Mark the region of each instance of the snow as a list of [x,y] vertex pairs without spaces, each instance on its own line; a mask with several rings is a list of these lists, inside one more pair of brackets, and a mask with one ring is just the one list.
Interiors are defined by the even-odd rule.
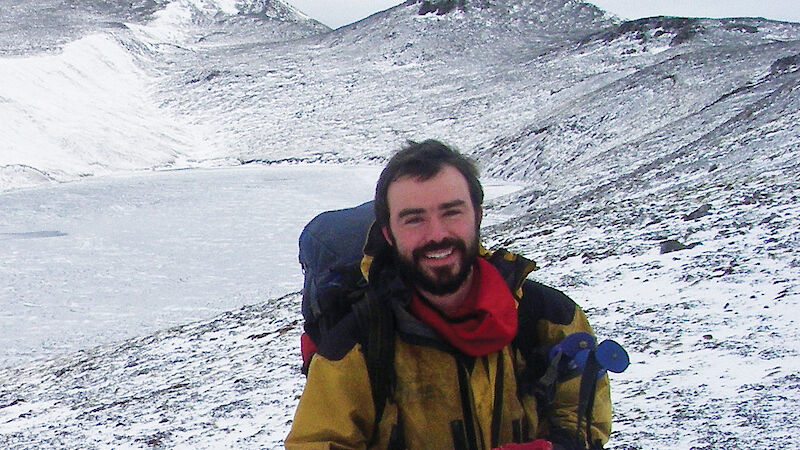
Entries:
[[[645,20],[625,24],[580,1],[500,1],[440,15],[418,16],[419,4],[407,3],[333,32],[302,18],[280,2],[176,1],[80,3],[67,10],[48,0],[35,0],[0,12],[0,211],[0,448],[277,448],[288,430],[302,385],[298,350],[301,273],[296,259],[296,240],[304,222],[323,210],[354,205],[370,198],[380,165],[406,139],[442,138],[477,158],[493,196],[486,206],[483,235],[488,246],[503,246],[534,259],[540,268],[532,277],[565,292],[583,306],[600,338],[619,341],[630,352],[632,367],[611,377],[616,422],[609,449],[692,448],[800,448],[800,353],[797,328],[800,297],[800,165],[800,72],[790,62],[800,54],[800,25],[752,19]],[[670,239],[691,248],[662,254],[661,244]]]
[[[0,271],[1,284],[12,286],[0,296],[2,329],[0,361],[13,368],[0,372],[24,383],[0,390],[0,428],[7,437],[37,432],[36,446],[55,444],[66,436],[100,447],[161,441],[178,443],[177,448],[234,447],[245,444],[275,448],[283,439],[292,410],[303,381],[297,375],[301,273],[297,259],[297,243],[302,226],[320,211],[357,205],[371,198],[380,167],[362,166],[283,165],[157,172],[92,179],[58,186],[17,191],[0,197],[1,208],[12,213],[0,223],[1,230],[58,228],[60,232],[0,232],[8,247]],[[487,199],[507,194],[520,186],[487,179]],[[30,388],[52,390],[60,401],[27,397]],[[5,404],[5,393],[25,397]],[[164,423],[176,428],[164,433]],[[63,427],[56,424],[84,424]]]
[[14,165],[35,168],[57,180],[71,180],[84,173],[108,174],[116,170],[140,169],[174,164],[191,145],[201,147],[174,118],[164,112],[150,96],[148,75],[138,68],[133,58],[113,37],[103,34],[95,34],[67,44],[61,53],[54,55],[38,55],[26,58],[6,58],[0,66],[0,95],[4,100],[4,107],[0,111],[0,118],[3,122],[3,144],[0,148],[0,167]]
[[158,42],[183,42],[185,39],[185,28],[191,24],[192,18],[192,12],[191,3],[187,2],[172,2],[167,4],[165,8],[159,11],[154,14],[154,19],[145,25],[134,23],[127,24],[131,29],[146,33],[147,37]]

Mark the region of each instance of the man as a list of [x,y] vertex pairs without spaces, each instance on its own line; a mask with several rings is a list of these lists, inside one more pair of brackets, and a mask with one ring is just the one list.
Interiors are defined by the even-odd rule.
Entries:
[[[318,352],[311,361],[306,387],[299,403],[291,431],[285,442],[288,449],[315,448],[341,448],[486,449],[523,444],[514,448],[548,449],[552,440],[556,449],[601,448],[610,434],[611,410],[607,376],[600,379],[590,403],[589,427],[580,426],[578,415],[580,377],[562,380],[554,386],[549,398],[534,394],[532,373],[543,373],[546,362],[523,358],[514,338],[520,333],[536,336],[538,346],[548,348],[574,332],[592,332],[583,312],[563,293],[528,280],[514,293],[479,245],[483,195],[477,171],[468,159],[438,141],[431,140],[406,146],[390,160],[377,183],[375,199],[376,222],[370,235],[362,268],[376,303],[392,311],[394,339],[392,385],[387,403],[377,403],[371,388],[364,338],[341,338]],[[518,306],[534,316],[518,329]]]

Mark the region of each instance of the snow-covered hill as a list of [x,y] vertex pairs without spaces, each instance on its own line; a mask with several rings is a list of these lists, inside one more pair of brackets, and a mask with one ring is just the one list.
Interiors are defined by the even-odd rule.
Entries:
[[[174,73],[186,74],[205,63],[187,55],[201,55],[221,47],[234,47],[296,39],[328,31],[327,27],[306,17],[280,1],[257,1],[245,2],[203,0],[74,2],[46,1],[22,2],[0,9],[0,23],[5,24],[0,36],[0,190],[125,171],[202,165],[208,154],[221,155],[225,153],[214,150],[207,136],[217,131],[202,127],[170,107],[171,99],[158,95],[159,81]],[[212,70],[201,79],[177,81],[177,85],[161,86],[172,94],[185,95],[184,84],[206,83],[218,74]]]
[[[628,372],[611,377],[617,424],[609,449],[800,448],[800,347],[797,330],[800,296],[800,167],[800,24],[751,19],[652,18],[623,23],[589,4],[573,0],[412,1],[332,32],[273,1],[231,6],[220,1],[106,2],[86,10],[70,10],[71,2],[38,1],[0,12],[2,52],[0,62],[0,190],[130,170],[288,161],[381,161],[406,139],[442,138],[474,154],[487,174],[520,182],[527,188],[489,203],[488,214],[509,219],[484,230],[488,241],[532,256],[542,268],[533,277],[567,292],[586,309],[600,336],[615,338],[629,349],[633,363]],[[0,444],[9,447],[276,447],[287,428],[302,382],[296,362],[297,296],[274,299],[206,321],[40,363],[0,370]]]
[[299,341],[299,295],[291,295],[223,315],[215,319],[170,329],[119,344],[90,349],[71,356],[28,367],[22,366],[0,372],[3,382],[0,392],[0,443],[4,448],[27,449],[56,448],[280,448],[292,415],[291,408],[302,390],[303,379],[298,372],[294,344]]

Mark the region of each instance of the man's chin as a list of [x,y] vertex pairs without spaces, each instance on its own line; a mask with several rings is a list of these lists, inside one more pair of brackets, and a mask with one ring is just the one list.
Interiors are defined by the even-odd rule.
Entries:
[[[455,260],[446,261],[440,260],[427,260],[419,255],[412,255],[411,259],[404,258],[395,250],[394,257],[401,274],[409,284],[414,286],[422,292],[436,296],[442,296],[452,294],[458,291],[469,277],[472,265],[469,259],[465,260],[465,252],[458,249],[454,254]],[[471,258],[474,264],[474,257]]]
[[459,262],[454,262],[449,264],[437,264],[435,263],[423,265],[417,264],[418,270],[424,274],[429,280],[445,280],[455,278],[461,269]]
[[457,271],[448,271],[448,274],[434,274],[426,273],[423,282],[418,285],[417,287],[430,294],[439,296],[452,294],[460,289],[466,281],[467,277],[462,275]]

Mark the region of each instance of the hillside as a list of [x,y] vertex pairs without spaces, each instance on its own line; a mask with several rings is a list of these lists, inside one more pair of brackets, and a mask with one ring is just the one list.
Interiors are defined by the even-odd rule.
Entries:
[[[631,369],[611,378],[617,425],[608,448],[791,449],[800,447],[798,311],[800,299],[800,24],[754,19],[694,19],[659,17],[623,22],[586,3],[573,0],[411,1],[333,32],[276,2],[252,2],[234,10],[219,1],[102,2],[103,8],[59,14],[68,2],[35,0],[53,25],[39,29],[23,25],[36,9],[0,13],[0,23],[9,24],[0,34],[5,50],[0,59],[0,191],[128,171],[284,162],[380,162],[407,139],[441,138],[474,155],[487,175],[523,184],[523,189],[486,205],[493,224],[483,231],[488,244],[524,253],[541,266],[532,277],[565,291],[585,308],[599,335],[620,341],[631,353]],[[18,448],[61,447],[277,447],[287,430],[302,383],[296,358],[300,302],[296,293],[279,299],[253,299],[254,305],[207,320],[58,358],[0,370],[0,446]]]

